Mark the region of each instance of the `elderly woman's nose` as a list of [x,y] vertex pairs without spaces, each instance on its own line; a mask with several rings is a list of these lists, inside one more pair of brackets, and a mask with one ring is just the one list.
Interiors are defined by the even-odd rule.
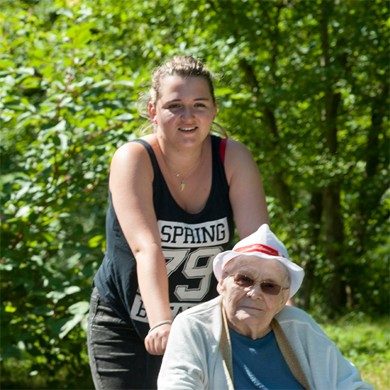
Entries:
[[260,285],[261,284],[255,283],[250,289],[247,294],[250,297],[254,299],[258,299],[263,297],[263,294]]

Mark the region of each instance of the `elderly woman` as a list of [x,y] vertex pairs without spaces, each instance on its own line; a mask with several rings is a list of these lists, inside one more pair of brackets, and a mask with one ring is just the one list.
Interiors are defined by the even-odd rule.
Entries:
[[265,224],[254,233],[236,244],[232,251],[221,252],[214,259],[214,273],[218,281],[219,297],[183,312],[174,320],[158,381],[158,388],[167,390],[200,389],[220,390],[231,389],[316,389],[320,390],[349,389],[374,389],[369,384],[362,381],[356,368],[342,356],[338,349],[309,315],[297,308],[286,305],[287,301],[296,293],[302,282],[304,273],[302,268],[290,261],[285,247]]

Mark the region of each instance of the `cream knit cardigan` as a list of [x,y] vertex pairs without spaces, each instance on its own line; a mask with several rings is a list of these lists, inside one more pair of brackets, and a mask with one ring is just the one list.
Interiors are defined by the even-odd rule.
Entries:
[[[173,323],[166,351],[163,360],[158,381],[158,390],[233,390],[231,347],[227,325],[221,303],[221,297],[212,300],[189,309],[178,315]],[[326,335],[315,321],[305,312],[295,307],[286,306],[275,318],[271,325],[282,353],[293,374],[306,390],[374,390],[371,385],[361,380],[359,373],[355,366],[344,358],[336,346]]]

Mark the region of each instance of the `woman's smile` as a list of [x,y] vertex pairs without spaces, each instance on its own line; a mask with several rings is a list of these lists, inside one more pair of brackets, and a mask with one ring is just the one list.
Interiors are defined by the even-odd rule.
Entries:
[[179,130],[183,132],[193,132],[198,128],[196,127],[185,128],[183,127],[179,127]]

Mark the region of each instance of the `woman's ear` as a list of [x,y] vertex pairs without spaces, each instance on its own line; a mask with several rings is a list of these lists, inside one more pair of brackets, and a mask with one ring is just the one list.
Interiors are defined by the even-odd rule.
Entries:
[[287,303],[290,299],[289,297],[290,295],[290,288],[289,288],[285,290],[284,289],[282,293],[281,308],[280,310],[283,309],[283,308]]
[[289,294],[290,296],[290,289],[286,289],[288,290],[283,290],[282,295],[281,293],[281,298],[280,302],[279,307],[275,314],[277,314],[283,310],[287,303],[288,302],[290,301]]
[[149,102],[148,104],[148,108],[149,116],[151,121],[156,124],[157,122],[156,111],[155,107],[152,102]]
[[214,119],[213,119],[214,121],[218,113],[218,105],[216,101],[214,104]]
[[217,290],[220,295],[224,292],[225,288],[224,283],[224,278],[222,277],[219,281],[217,285]]

